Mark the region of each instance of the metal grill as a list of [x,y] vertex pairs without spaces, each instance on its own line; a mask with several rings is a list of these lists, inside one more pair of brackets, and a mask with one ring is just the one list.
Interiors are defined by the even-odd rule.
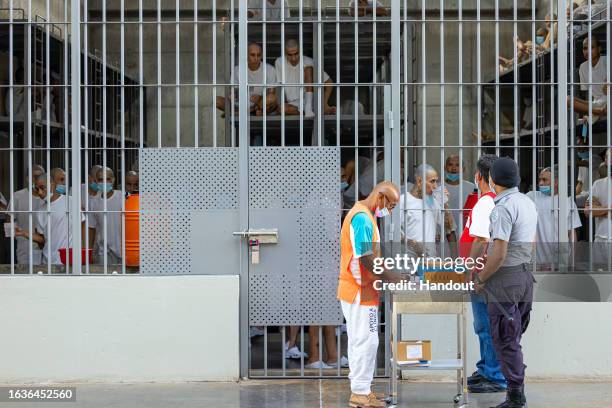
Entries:
[[[605,160],[611,144],[610,96],[601,92],[610,82],[610,1],[587,2],[566,13],[569,0],[459,0],[455,1],[385,0],[370,2],[371,8],[349,0],[278,0],[274,3],[231,0],[186,1],[5,0],[0,2],[0,185],[3,220],[8,231],[2,244],[0,274],[55,274],[241,274],[241,375],[338,377],[347,373],[339,368],[306,371],[304,358],[297,363],[286,360],[283,347],[297,324],[338,324],[340,317],[334,293],[338,261],[338,228],[343,214],[384,178],[397,183],[405,196],[413,191],[418,165],[428,163],[436,169],[443,187],[450,188],[448,157],[457,154],[460,199],[446,208],[460,225],[464,198],[481,153],[508,155],[519,161],[523,192],[538,190],[540,171],[552,166],[551,183],[559,185],[558,196],[542,207],[541,216],[555,226],[556,243],[577,240],[608,244],[612,188],[607,181],[612,160]],[[250,264],[248,243],[231,234],[255,228],[273,228],[280,219],[294,224],[279,242],[291,245],[292,256],[272,246],[262,246],[262,263],[278,261],[292,270],[274,274]],[[139,245],[140,263],[127,265],[126,231],[132,227],[123,197],[131,190],[130,171],[140,172]],[[95,164],[112,169],[114,194],[96,202],[89,173]],[[48,245],[70,235],[75,265],[41,261],[56,255],[53,246],[38,247],[42,235]],[[68,204],[56,212],[50,194],[38,201],[39,187],[56,188],[55,174],[64,174]],[[385,240],[399,241],[407,212],[399,208],[380,227]],[[265,68],[261,77],[250,75],[249,58],[252,43],[259,43],[260,64],[281,67],[274,82]],[[249,352],[249,325],[264,325],[264,345],[256,337]],[[341,168],[350,186],[340,193],[339,181],[326,177]],[[83,247],[98,254],[96,261],[80,265]],[[308,327],[297,328],[298,345],[305,349]],[[260,87],[261,99],[252,110],[251,92]],[[538,29],[547,30],[550,38],[538,46]],[[319,355],[324,355],[321,330],[308,341],[318,339]],[[345,337],[337,336],[337,354],[342,355]],[[384,375],[387,358],[380,353],[379,373]],[[612,262],[608,246],[597,255]],[[284,109],[267,109],[273,97]],[[60,229],[49,220],[63,216]],[[597,197],[599,212],[588,211]],[[574,216],[579,216],[582,226],[575,229]],[[121,225],[118,241],[112,226]],[[317,292],[316,303],[304,295]],[[605,68],[587,62],[605,61]],[[441,225],[439,235],[450,239]],[[294,291],[291,284],[309,291]]]

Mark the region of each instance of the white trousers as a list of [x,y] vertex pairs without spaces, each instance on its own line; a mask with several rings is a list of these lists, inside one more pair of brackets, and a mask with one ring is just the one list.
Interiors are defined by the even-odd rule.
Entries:
[[371,386],[376,368],[376,358],[379,341],[378,332],[378,306],[361,306],[359,293],[353,304],[341,301],[341,306],[346,322],[348,341],[349,379],[352,393],[369,395],[371,391]]

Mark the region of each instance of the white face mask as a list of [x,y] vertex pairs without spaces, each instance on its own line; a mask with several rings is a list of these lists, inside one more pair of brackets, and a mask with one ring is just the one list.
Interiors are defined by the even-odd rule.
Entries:
[[390,214],[389,210],[385,207],[384,207],[381,209],[377,208],[375,214],[377,218],[383,218],[389,215]]
[[496,193],[494,188],[493,188],[494,186],[492,185],[490,179],[488,185],[489,185],[489,189],[494,193]]

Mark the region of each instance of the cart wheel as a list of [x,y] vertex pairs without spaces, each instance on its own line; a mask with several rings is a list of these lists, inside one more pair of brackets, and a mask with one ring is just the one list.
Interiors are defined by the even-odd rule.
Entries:
[[457,394],[453,399],[453,402],[454,404],[456,408],[457,404],[459,404],[462,398],[462,395],[461,394]]

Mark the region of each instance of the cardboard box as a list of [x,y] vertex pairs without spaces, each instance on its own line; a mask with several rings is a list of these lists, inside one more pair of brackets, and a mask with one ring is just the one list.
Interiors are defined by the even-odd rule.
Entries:
[[398,342],[397,361],[402,362],[412,362],[417,363],[421,360],[431,361],[432,357],[431,352],[431,340],[411,340],[409,341],[404,341]]

